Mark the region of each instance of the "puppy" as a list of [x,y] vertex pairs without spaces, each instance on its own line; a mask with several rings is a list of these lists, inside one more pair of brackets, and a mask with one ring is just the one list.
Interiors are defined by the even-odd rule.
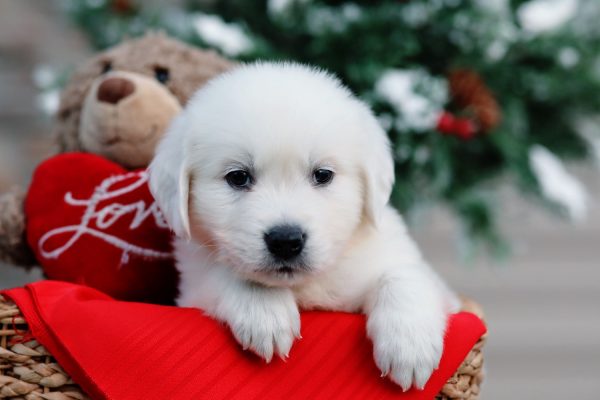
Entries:
[[274,354],[286,358],[295,339],[300,337],[299,308],[362,312],[368,316],[367,331],[374,345],[374,358],[380,370],[407,391],[413,384],[422,389],[440,360],[447,315],[458,308],[458,300],[422,258],[398,213],[388,203],[394,180],[394,167],[388,138],[367,106],[351,94],[337,79],[323,71],[301,65],[260,63],[240,67],[216,78],[194,95],[159,145],[150,169],[150,188],[174,232],[182,239],[176,241],[176,257],[181,276],[179,306],[198,307],[213,317],[228,324],[238,343],[270,362]]

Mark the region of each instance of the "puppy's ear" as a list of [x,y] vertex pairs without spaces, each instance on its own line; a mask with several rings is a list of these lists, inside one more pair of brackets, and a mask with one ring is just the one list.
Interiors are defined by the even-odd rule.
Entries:
[[185,148],[186,136],[185,131],[186,127],[181,117],[176,117],[157,148],[155,156],[149,167],[149,182],[150,190],[169,225],[176,235],[189,240],[191,236],[190,231],[189,212],[190,171],[188,166]]
[[380,126],[375,118],[371,115],[366,129],[367,133],[367,142],[364,148],[363,157],[363,175],[365,183],[365,199],[364,204],[365,210],[365,215],[370,222],[377,226],[384,209],[389,200],[394,182],[394,163],[390,147],[390,143],[386,133]]

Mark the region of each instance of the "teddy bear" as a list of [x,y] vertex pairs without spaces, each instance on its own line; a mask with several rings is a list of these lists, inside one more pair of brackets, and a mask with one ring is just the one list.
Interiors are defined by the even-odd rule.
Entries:
[[[210,79],[230,68],[233,64],[216,53],[191,47],[160,33],[149,33],[142,37],[128,40],[95,56],[73,74],[62,93],[54,130],[58,153],[88,153],[102,157],[128,170],[146,168],[154,154],[155,147],[172,119],[177,115],[193,93]],[[14,189],[0,197],[0,261],[29,268],[38,263],[26,236],[27,221],[24,204],[27,193],[21,189]],[[81,179],[85,179],[84,170]]]

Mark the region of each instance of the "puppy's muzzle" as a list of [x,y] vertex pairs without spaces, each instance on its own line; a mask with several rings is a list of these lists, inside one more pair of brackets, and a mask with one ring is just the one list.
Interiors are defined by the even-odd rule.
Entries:
[[288,261],[293,259],[300,255],[304,247],[306,239],[306,235],[300,227],[295,225],[281,225],[272,228],[264,234],[264,240],[269,251],[273,255],[275,259],[282,261]]

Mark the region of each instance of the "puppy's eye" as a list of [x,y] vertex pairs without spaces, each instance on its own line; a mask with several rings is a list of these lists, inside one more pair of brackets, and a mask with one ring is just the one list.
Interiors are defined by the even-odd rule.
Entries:
[[166,68],[160,67],[156,67],[155,70],[155,77],[160,83],[164,84],[168,81],[170,77],[169,70]]
[[249,189],[252,183],[252,177],[247,171],[243,170],[235,170],[228,173],[225,177],[228,184],[235,189],[245,190]]
[[111,71],[112,69],[112,63],[108,61],[102,65],[102,74],[105,74]]
[[334,172],[330,170],[321,168],[320,169],[316,169],[313,173],[313,179],[315,184],[318,185],[325,185],[331,182],[334,176]]

